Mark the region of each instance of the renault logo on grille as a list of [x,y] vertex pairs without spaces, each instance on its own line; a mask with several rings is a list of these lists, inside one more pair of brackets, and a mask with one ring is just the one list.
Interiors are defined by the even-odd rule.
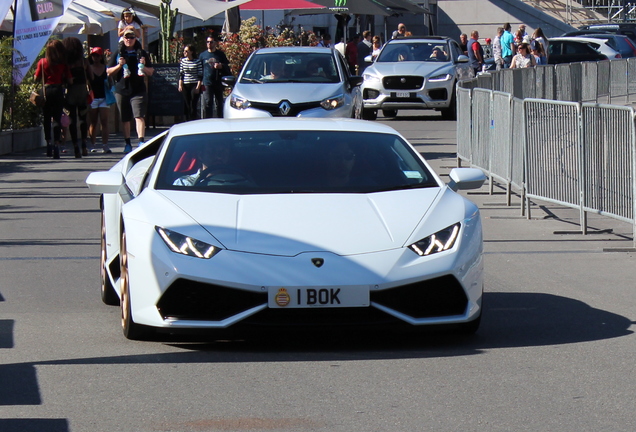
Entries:
[[288,115],[291,109],[291,105],[288,101],[284,101],[280,103],[279,108],[280,113],[284,116]]
[[320,268],[324,263],[324,259],[320,258],[312,258],[311,260],[315,267]]

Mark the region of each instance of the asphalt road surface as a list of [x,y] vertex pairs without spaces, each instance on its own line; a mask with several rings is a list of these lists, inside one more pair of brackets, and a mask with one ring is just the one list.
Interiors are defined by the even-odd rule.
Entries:
[[[47,159],[43,151],[0,156],[0,432],[301,431],[636,431],[636,339],[632,331],[636,315],[635,258],[633,252],[605,252],[605,248],[632,248],[632,226],[592,214],[588,220],[593,234],[579,235],[578,211],[534,201],[530,220],[521,216],[518,195],[507,208],[503,189],[495,187],[491,196],[486,186],[467,195],[480,205],[484,220],[486,281],[482,326],[474,338],[435,334],[418,336],[376,335],[346,331],[323,335],[293,336],[282,330],[258,340],[201,341],[184,337],[152,342],[126,341],[120,329],[118,308],[102,305],[99,294],[99,199],[83,184],[88,172],[107,169],[121,157],[122,139],[112,136],[114,154],[92,154],[78,161],[68,154],[58,161]],[[378,118],[405,134],[444,176],[455,164],[455,122],[441,121],[436,113],[410,112],[393,119]]]

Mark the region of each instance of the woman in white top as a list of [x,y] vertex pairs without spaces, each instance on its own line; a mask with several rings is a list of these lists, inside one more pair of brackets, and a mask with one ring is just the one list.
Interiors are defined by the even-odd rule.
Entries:
[[536,66],[536,61],[534,56],[530,52],[529,47],[527,43],[522,42],[518,45],[517,50],[517,54],[513,57],[510,68],[527,68]]
[[124,30],[127,26],[132,26],[136,35],[137,39],[141,41],[142,31],[142,27],[143,23],[132,8],[125,8],[122,12],[120,21],[118,25],[118,36],[120,37],[119,42],[123,42]]
[[372,38],[372,56],[373,60],[377,59],[382,47],[381,38],[377,35]]
[[178,90],[183,93],[185,100],[185,112],[186,122],[198,118],[197,113],[197,108],[199,100],[203,76],[203,66],[197,55],[195,48],[192,44],[184,46],[184,56],[180,61],[180,76],[178,84]]
[[532,35],[532,40],[541,44],[543,49],[543,51],[547,62],[548,56],[548,39],[545,35],[540,27],[538,27],[534,32]]

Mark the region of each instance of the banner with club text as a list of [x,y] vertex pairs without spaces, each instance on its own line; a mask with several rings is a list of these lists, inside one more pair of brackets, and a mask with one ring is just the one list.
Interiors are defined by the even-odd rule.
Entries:
[[14,49],[14,85],[20,83],[36,59],[41,49],[45,45],[64,13],[73,0],[15,0],[15,14]]
[[6,17],[9,10],[13,3],[9,1],[5,2],[0,2],[0,21],[4,19]]

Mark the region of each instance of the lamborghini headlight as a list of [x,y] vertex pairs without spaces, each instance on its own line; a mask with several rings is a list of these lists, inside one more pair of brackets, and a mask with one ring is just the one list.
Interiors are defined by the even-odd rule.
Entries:
[[440,74],[442,75],[438,75],[431,77],[429,77],[428,80],[430,82],[439,82],[448,81],[452,79],[452,75],[448,74]]
[[230,98],[230,105],[231,107],[239,110],[243,110],[248,108],[251,106],[251,102],[248,100],[244,98],[239,97],[235,95],[231,95]]
[[325,99],[320,102],[321,107],[327,110],[332,110],[340,107],[344,105],[345,99],[344,95],[342,94],[338,94],[340,95],[335,96]]
[[220,248],[178,233],[161,227],[154,227],[162,239],[171,250],[176,253],[199,258],[208,259],[212,257],[220,251]]
[[426,256],[447,250],[453,247],[458,236],[461,226],[460,222],[455,224],[437,232],[408,246],[408,248],[420,256]]

